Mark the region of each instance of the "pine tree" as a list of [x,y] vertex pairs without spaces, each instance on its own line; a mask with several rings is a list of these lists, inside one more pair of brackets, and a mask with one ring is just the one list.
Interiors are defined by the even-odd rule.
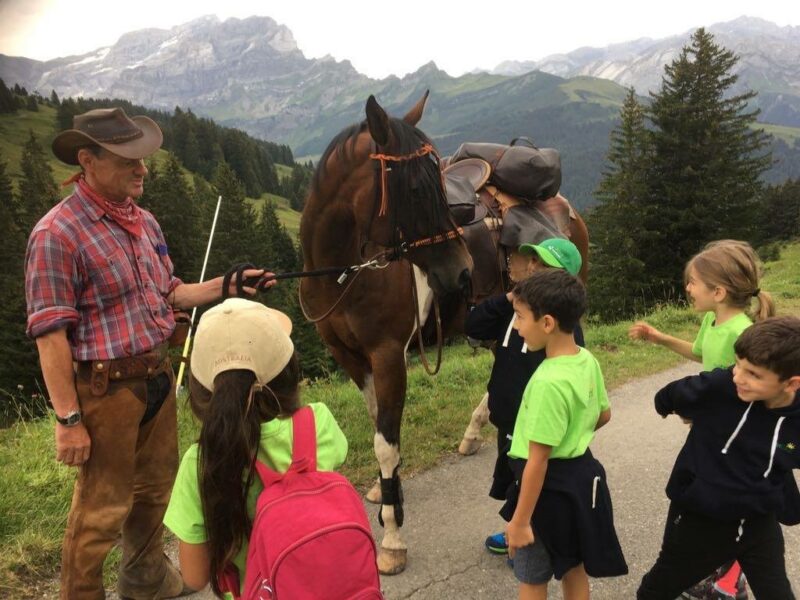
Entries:
[[763,131],[754,127],[758,110],[748,109],[748,104],[757,94],[751,91],[733,95],[732,89],[738,78],[731,72],[739,59],[733,53],[715,44],[712,35],[701,28],[696,31],[677,59],[665,67],[661,90],[652,95],[653,102],[647,114],[653,125],[653,161],[648,178],[651,198],[658,200],[659,209],[648,214],[642,224],[645,229],[658,235],[657,243],[650,244],[643,260],[656,288],[662,288],[664,298],[681,296],[682,271],[686,261],[708,241],[721,238],[749,239],[753,237],[758,195],[761,189],[760,176],[768,168],[771,159],[766,149],[769,139]]
[[53,89],[50,96],[50,102],[53,107],[57,107],[60,105],[60,101],[59,97],[56,92],[55,89]]
[[640,226],[650,209],[647,177],[651,154],[649,133],[645,127],[644,110],[631,88],[623,104],[620,125],[612,131],[607,159],[609,164],[596,194],[601,203],[590,214],[588,222],[594,246],[590,271],[591,285],[592,312],[609,319],[628,316],[645,308],[648,292],[648,277],[641,257],[643,247],[652,242],[651,236]]
[[[26,408],[39,408],[37,403],[30,403],[31,395],[40,391],[36,381],[40,376],[35,347],[26,335],[26,311],[23,262],[25,253],[25,233],[17,226],[15,206],[10,178],[7,173],[6,164],[0,157],[0,237],[3,241],[3,251],[0,255],[0,351],[4,357],[0,365],[0,422],[16,417],[17,405],[8,401],[11,395]],[[22,385],[22,393],[17,389]]]
[[158,166],[151,165],[149,179],[145,187],[145,192],[139,203],[152,212],[161,226],[177,276],[186,281],[196,281],[199,276],[202,257],[200,248],[202,244],[199,211],[189,186],[185,179],[179,162],[174,154],[169,153],[165,162]]
[[225,272],[233,265],[252,261],[253,247],[256,242],[255,225],[256,220],[252,207],[246,202],[244,188],[229,164],[223,162],[217,167],[213,182],[216,193],[222,196],[222,201],[216,227],[215,235],[207,270],[207,276],[213,276]]
[[13,93],[6,85],[4,81],[0,78],[0,113],[12,113],[16,111],[18,107],[17,102]]
[[16,204],[16,222],[21,231],[30,232],[38,220],[45,215],[59,199],[58,189],[46,156],[33,131],[31,129],[28,141],[24,145],[20,164],[22,176],[19,182],[19,194]]
[[800,229],[800,179],[796,180],[788,180],[778,186],[770,186],[764,190],[760,211],[760,223],[761,235],[759,240],[760,244],[764,244],[776,241],[786,241],[796,238]]
[[266,267],[276,272],[285,271],[291,271],[297,269],[297,256],[294,244],[284,225],[279,220],[274,203],[267,199],[262,207],[256,231],[258,241],[257,246],[265,250],[261,264]]

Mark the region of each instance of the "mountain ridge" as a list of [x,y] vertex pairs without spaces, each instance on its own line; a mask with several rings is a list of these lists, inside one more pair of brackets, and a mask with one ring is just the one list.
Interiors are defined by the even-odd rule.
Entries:
[[[210,14],[169,29],[148,29],[126,33],[114,44],[82,55],[42,61],[0,55],[0,78],[49,95],[52,88],[61,96],[115,97],[166,111],[181,106],[224,125],[240,128],[255,136],[291,146],[296,157],[316,157],[342,128],[364,118],[365,99],[373,93],[392,114],[402,114],[428,89],[432,90],[422,126],[444,155],[452,152],[464,141],[505,142],[524,134],[540,145],[559,148],[564,168],[564,191],[580,206],[590,204],[604,166],[609,134],[616,123],[626,88],[609,78],[599,78],[592,72],[570,72],[591,64],[608,76],[642,72],[660,79],[663,68],[658,64],[678,54],[675,43],[644,38],[604,49],[580,48],[569,54],[549,56],[550,72],[543,68],[512,75],[476,71],[453,78],[431,60],[410,74],[374,79],[358,72],[348,60],[338,61],[329,56],[309,60],[298,47],[291,31],[268,16],[221,20]],[[765,115],[778,125],[800,125],[800,66],[794,94],[794,72],[783,67],[800,49],[784,48],[774,51],[779,68],[773,73],[755,63],[744,70],[768,90],[758,98]],[[619,56],[634,56],[636,50],[647,51],[627,72]],[[727,28],[738,31],[746,22],[734,23]],[[762,53],[754,54],[763,63],[769,58]],[[756,26],[774,33],[770,24]]]

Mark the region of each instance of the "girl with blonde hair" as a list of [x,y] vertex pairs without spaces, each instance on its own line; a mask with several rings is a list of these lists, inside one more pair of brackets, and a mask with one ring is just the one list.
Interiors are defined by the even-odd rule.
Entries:
[[[702,362],[704,371],[732,366],[735,361],[733,346],[739,335],[756,320],[762,320],[775,314],[775,306],[770,294],[760,289],[761,264],[753,248],[746,242],[734,240],[719,240],[709,244],[687,263],[684,274],[687,295],[695,311],[705,313],[699,332],[693,343],[665,334],[642,320],[637,322],[629,329],[629,338],[644,340],[661,345],[691,360]],[[754,298],[757,302],[756,310],[749,314]]]
[[[705,313],[700,329],[693,343],[668,335],[642,321],[636,323],[628,330],[631,339],[641,339],[664,346],[685,357],[703,364],[703,371],[731,367],[735,362],[734,345],[740,334],[756,320],[762,320],[775,315],[775,306],[770,294],[760,289],[761,264],[753,248],[746,242],[734,240],[721,240],[710,243],[687,263],[684,274],[687,294],[694,310]],[[738,563],[730,563],[690,590],[691,597],[699,597],[711,588],[731,597],[747,598],[746,585]],[[758,301],[755,310],[748,315],[753,300]]]

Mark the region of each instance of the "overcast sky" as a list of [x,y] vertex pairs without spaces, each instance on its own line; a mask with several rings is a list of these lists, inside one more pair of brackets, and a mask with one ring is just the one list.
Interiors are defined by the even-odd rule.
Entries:
[[125,32],[151,27],[167,29],[206,14],[215,14],[223,20],[231,17],[268,16],[289,27],[305,57],[314,58],[329,54],[338,60],[348,59],[361,72],[373,77],[405,74],[432,60],[454,77],[478,67],[492,68],[504,60],[534,60],[583,46],[601,46],[645,37],[660,38],[745,15],[759,17],[784,26],[800,26],[800,0],[674,0],[655,2],[628,0],[539,2],[535,0],[491,0],[484,2],[429,0],[376,1],[352,0],[303,1],[203,0],[176,2],[165,0],[0,0],[0,53],[42,60],[86,52],[112,44]]

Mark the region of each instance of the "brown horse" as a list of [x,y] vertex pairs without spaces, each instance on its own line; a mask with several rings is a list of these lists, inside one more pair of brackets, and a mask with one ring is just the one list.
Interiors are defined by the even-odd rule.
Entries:
[[[400,429],[406,389],[406,352],[415,327],[412,281],[416,281],[418,302],[423,315],[431,305],[432,295],[464,291],[468,284],[472,262],[447,208],[439,160],[430,140],[415,126],[423,112],[428,92],[402,119],[390,118],[371,95],[366,104],[366,121],[342,131],[329,145],[319,162],[301,219],[300,234],[305,270],[364,263],[378,255],[381,268],[362,269],[340,284],[335,275],[303,280],[300,287],[301,302],[307,315],[313,320],[333,356],[360,389],[375,427],[374,448],[380,467],[379,485],[367,496],[381,501],[380,519],[385,529],[378,556],[378,567],[383,574],[397,573],[405,569],[407,548],[399,533],[403,520],[402,494],[399,475],[400,453]],[[401,256],[404,260],[386,261]]]

